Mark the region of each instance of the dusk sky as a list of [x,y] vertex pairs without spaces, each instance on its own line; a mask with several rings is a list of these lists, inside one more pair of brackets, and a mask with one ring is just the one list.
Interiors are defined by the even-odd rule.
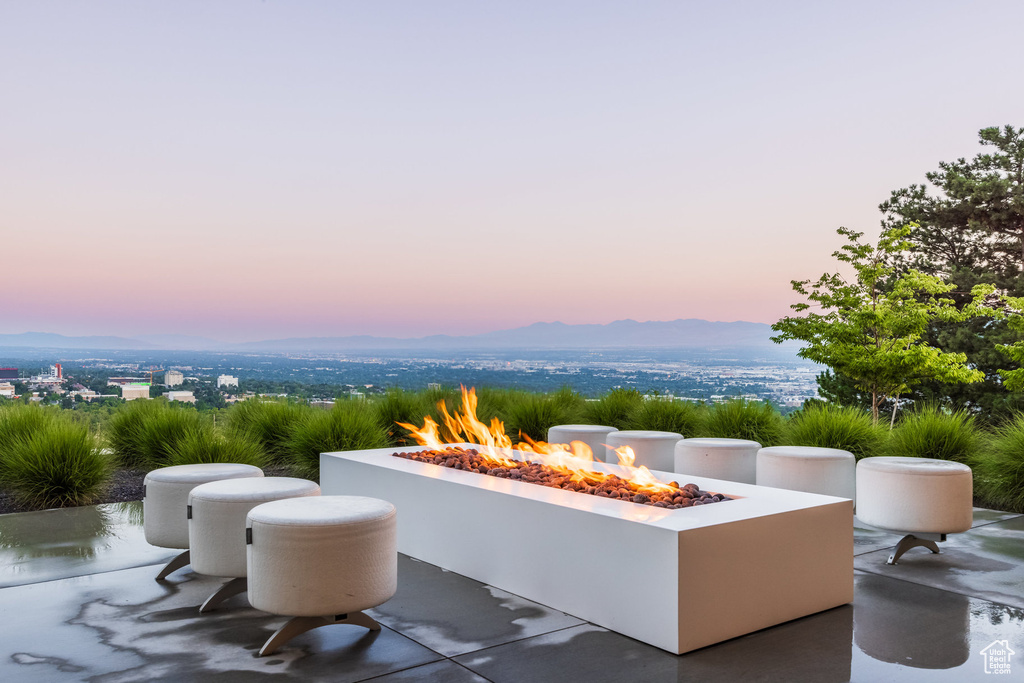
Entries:
[[2,239],[0,333],[39,331],[76,335],[188,334],[237,341],[301,336],[471,334],[547,321],[578,323],[689,318],[775,322],[797,301],[789,280],[816,277],[833,266],[839,225],[878,235],[880,202],[945,161],[977,154],[980,127],[1023,124],[1024,2],[614,2],[375,1],[61,2],[0,0],[0,235]]

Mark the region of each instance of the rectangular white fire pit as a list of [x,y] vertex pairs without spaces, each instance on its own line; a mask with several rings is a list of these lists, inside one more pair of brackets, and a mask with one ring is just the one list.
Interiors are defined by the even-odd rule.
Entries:
[[[323,495],[364,495],[390,500],[398,509],[398,551],[578,617],[674,653],[679,654],[853,601],[853,503],[845,499],[669,473],[653,473],[663,480],[697,484],[702,489],[737,497],[730,501],[676,510],[657,508],[397,458],[395,448],[321,454],[321,484]],[[616,473],[618,466],[597,464],[594,468]]]

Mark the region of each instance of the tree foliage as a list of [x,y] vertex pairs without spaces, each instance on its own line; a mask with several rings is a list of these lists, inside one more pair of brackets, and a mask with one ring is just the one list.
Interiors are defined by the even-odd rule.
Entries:
[[[1024,297],[1024,127],[983,128],[978,134],[983,151],[970,160],[962,158],[952,162],[939,162],[938,170],[926,174],[927,182],[896,190],[880,207],[887,230],[913,222],[915,226],[907,239],[911,249],[894,260],[894,266],[911,267],[955,285],[948,295],[960,308],[973,303],[972,289],[979,284],[990,284],[1001,294],[1012,297]],[[1004,319],[981,315],[963,322],[935,321],[924,334],[928,344],[949,353],[964,353],[972,367],[984,373],[986,382],[950,385],[937,380],[924,380],[915,391],[915,398],[928,402],[938,401],[973,410],[989,418],[1024,408],[1024,395],[1013,396],[1002,389],[1001,370],[1017,371],[1024,359],[1012,356],[1013,363],[997,349],[1017,337]]]
[[884,229],[876,247],[860,241],[862,234],[841,227],[837,232],[849,241],[832,255],[853,269],[854,276],[850,281],[838,273],[824,274],[816,281],[792,281],[793,289],[811,301],[790,306],[800,315],[783,318],[772,327],[779,334],[771,339],[778,344],[791,338],[808,344],[798,353],[803,357],[823,364],[852,381],[855,386],[870,396],[873,421],[877,421],[880,406],[885,399],[897,397],[928,378],[947,382],[974,382],[984,379],[984,374],[968,366],[964,353],[948,353],[927,343],[923,337],[934,321],[962,322],[984,312],[983,300],[992,288],[979,287],[974,293],[970,304],[960,309],[948,295],[953,286],[913,268],[904,270],[894,264],[909,246],[906,240],[914,226]]

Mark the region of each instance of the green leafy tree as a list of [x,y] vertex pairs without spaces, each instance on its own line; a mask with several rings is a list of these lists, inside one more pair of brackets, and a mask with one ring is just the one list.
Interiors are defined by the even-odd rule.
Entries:
[[983,300],[992,288],[979,287],[970,305],[960,309],[947,295],[953,287],[937,277],[912,269],[901,272],[892,264],[909,246],[906,240],[913,225],[884,230],[876,247],[859,241],[863,234],[842,228],[837,231],[849,241],[832,255],[853,268],[854,276],[850,281],[838,273],[822,275],[817,281],[792,281],[793,289],[811,302],[794,304],[791,308],[802,315],[783,318],[772,327],[779,335],[771,338],[776,344],[791,339],[806,342],[799,355],[827,366],[852,381],[856,387],[870,396],[873,421],[877,423],[880,405],[887,399],[894,399],[916,384],[930,378],[948,382],[974,382],[984,380],[984,374],[968,366],[963,353],[947,353],[926,343],[923,337],[932,321],[964,321],[984,311]]
[[[926,174],[927,182],[896,190],[879,208],[884,213],[883,227],[891,228],[913,222],[915,226],[908,237],[911,251],[900,256],[901,264],[941,278],[955,286],[948,294],[961,308],[972,304],[975,285],[992,284],[1002,295],[1024,297],[1024,127],[983,128],[978,134],[983,151],[970,160],[961,158],[953,162],[940,162],[938,170]],[[965,321],[950,322],[936,321],[925,334],[927,343],[944,351],[965,353],[970,366],[984,373],[987,381],[967,384],[949,384],[934,380],[923,381],[915,390],[915,398],[949,403],[979,412],[988,419],[1024,408],[1024,394],[1009,394],[1001,388],[1000,370],[1017,370],[1022,360],[1015,358],[1012,364],[998,350],[1000,345],[1012,342],[1016,336],[1004,319],[988,316],[977,316]]]

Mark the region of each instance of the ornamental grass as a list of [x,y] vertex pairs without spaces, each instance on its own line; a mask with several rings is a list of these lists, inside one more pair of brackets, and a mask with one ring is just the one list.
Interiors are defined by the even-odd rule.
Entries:
[[736,399],[715,405],[709,410],[700,426],[700,436],[705,437],[744,439],[758,442],[764,447],[774,446],[782,443],[784,436],[784,420],[772,404]]
[[286,444],[293,428],[301,419],[305,411],[312,410],[308,406],[278,401],[269,401],[255,398],[235,403],[227,412],[227,431],[232,438],[246,442],[254,442],[260,446],[266,456],[267,464],[283,464],[287,459],[287,449]]
[[616,388],[595,401],[588,401],[583,408],[581,422],[587,424],[610,426],[622,430],[629,429],[630,419],[633,414],[640,406],[644,398],[636,389]]
[[947,412],[934,405],[926,405],[904,417],[891,432],[885,448],[885,455],[900,457],[920,457],[954,461],[973,466],[983,443],[983,434],[977,426],[975,417],[960,411]]
[[639,430],[649,430],[680,433],[684,438],[694,436],[699,432],[707,411],[706,407],[686,401],[677,401],[670,399],[661,399],[657,397],[651,397],[641,403],[630,416],[627,423],[628,429]]
[[986,502],[986,506],[1014,512],[1024,512],[1024,415],[1018,413],[1014,418],[997,429],[983,451],[979,452],[975,458],[973,467],[974,475],[975,495]]
[[263,469],[269,463],[270,457],[261,443],[242,434],[219,435],[209,430],[190,430],[178,440],[169,452],[168,465],[179,465],[209,463],[234,463],[252,465]]
[[3,477],[6,487],[12,491],[20,504],[34,508],[47,508],[84,505],[94,502],[102,492],[111,475],[113,467],[110,458],[99,449],[87,426],[67,419],[53,419],[43,423],[42,427],[8,445],[3,459]]
[[887,436],[887,429],[880,425],[874,425],[870,414],[861,408],[845,407],[829,403],[820,402],[811,404],[791,415],[786,422],[785,441],[788,445],[841,449],[850,452],[858,459],[882,454]]
[[306,412],[292,430],[286,444],[290,465],[295,475],[319,482],[320,454],[326,452],[383,448],[389,445],[387,430],[381,425],[373,406],[361,401],[338,402],[330,411],[312,410]]

